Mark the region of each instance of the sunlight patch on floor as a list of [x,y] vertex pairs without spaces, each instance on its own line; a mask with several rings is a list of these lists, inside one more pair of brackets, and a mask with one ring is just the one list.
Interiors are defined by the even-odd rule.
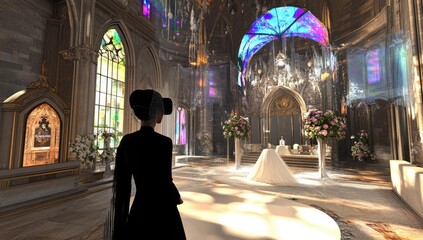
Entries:
[[[296,202],[280,198],[273,195],[241,189],[237,189],[226,187],[223,184],[215,188],[206,189],[201,193],[185,191],[180,192],[185,203],[180,205],[179,209],[184,218],[194,221],[208,222],[221,227],[222,231],[218,237],[222,239],[230,239],[230,237],[235,237],[243,239],[256,239],[260,238],[279,239],[340,239],[340,231],[335,221],[326,214],[312,207]],[[207,229],[202,229],[205,235],[208,235]],[[211,234],[213,230],[209,229]]]

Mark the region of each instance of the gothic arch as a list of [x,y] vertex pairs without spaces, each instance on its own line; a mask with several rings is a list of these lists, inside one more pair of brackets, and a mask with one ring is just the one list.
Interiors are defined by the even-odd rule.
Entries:
[[[94,49],[96,50],[100,49],[102,39],[104,35],[108,30],[112,28],[116,30],[121,38],[122,42],[125,52],[125,96],[128,96],[129,96],[132,91],[136,89],[135,72],[135,50],[134,43],[129,30],[125,23],[120,20],[109,20],[100,28],[97,34],[94,45]],[[136,119],[128,117],[124,117],[123,127],[123,131],[126,132],[130,131],[137,127]],[[130,116],[131,112],[130,108],[126,106],[129,106],[128,98],[125,97],[125,107],[124,116]]]
[[[65,102],[53,91],[47,87],[33,85],[36,87],[30,87],[25,90],[20,91],[14,94],[3,102],[1,111],[3,112],[1,123],[4,137],[5,136],[9,135],[11,140],[7,140],[7,142],[0,138],[0,154],[3,159],[7,159],[7,166],[0,166],[1,169],[7,167],[8,169],[19,168],[22,166],[23,155],[26,126],[27,119],[31,112],[38,106],[43,104],[47,104],[56,112],[61,124],[60,129],[60,138],[57,140],[61,146],[58,153],[59,158],[59,162],[67,162],[67,152],[69,123],[69,109]],[[34,82],[37,83],[44,83],[42,82]]]
[[[273,119],[271,115],[271,108],[275,101],[280,97],[284,95],[290,98],[295,100],[298,105],[300,111],[295,114],[291,116],[291,118],[295,117],[296,120],[291,119],[291,128],[289,132],[290,138],[291,143],[302,143],[303,139],[303,135],[300,126],[303,114],[307,111],[307,108],[304,100],[299,93],[289,88],[283,86],[273,87],[270,93],[266,96],[263,102],[261,115],[265,117],[262,118],[262,132],[264,133],[261,138],[262,138],[262,143],[266,144],[270,143],[274,144],[276,143],[275,134],[275,129],[271,129],[274,124]],[[295,126],[294,121],[297,126],[299,132],[295,132],[293,126]],[[279,133],[279,130],[276,131]]]
[[305,113],[307,110],[306,104],[304,100],[301,95],[297,92],[289,88],[283,86],[279,86],[272,89],[272,90],[265,98],[262,105],[262,115],[270,114],[269,113],[270,105],[275,99],[275,98],[279,96],[281,92],[285,92],[295,98],[299,105],[301,110],[301,113]]
[[70,46],[71,48],[76,46],[77,44],[78,34],[78,25],[79,27],[78,20],[78,12],[76,7],[75,0],[66,0],[67,5],[68,9],[69,22],[70,26]]
[[[129,69],[133,66],[134,66],[135,61],[134,46],[132,38],[130,32],[125,23],[120,20],[109,20],[100,28],[97,35],[95,40],[94,47],[95,50],[99,49],[101,45],[101,41],[104,35],[110,28],[114,28],[119,34],[121,36],[122,42],[123,45],[125,50],[126,63],[126,68]],[[129,80],[128,77],[128,73],[127,76],[127,80]]]
[[139,81],[144,81],[144,77],[147,76],[149,77],[150,83],[154,89],[163,88],[163,83],[161,73],[160,64],[160,60],[158,55],[155,49],[151,44],[147,44],[147,45],[143,47],[138,55],[137,59],[139,59],[136,69],[140,72],[137,72],[137,76],[141,76],[136,78]]
[[154,85],[149,74],[147,73],[145,73],[141,78],[140,89],[154,89],[155,83]]

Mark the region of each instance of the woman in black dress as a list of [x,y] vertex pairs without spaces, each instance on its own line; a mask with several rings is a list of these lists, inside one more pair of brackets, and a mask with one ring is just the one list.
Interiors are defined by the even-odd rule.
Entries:
[[[159,93],[153,90],[135,90],[131,95],[129,101],[134,114],[141,120],[141,129],[123,137],[117,150],[114,178],[114,226],[113,239],[151,239],[151,235],[156,239],[175,240],[186,239],[182,221],[177,207],[182,201],[178,190],[172,180],[172,140],[154,131],[155,123],[160,123],[164,114],[170,114],[172,110],[172,103],[170,99],[161,97]],[[131,177],[134,178],[136,189],[134,200],[130,208],[131,182]]]

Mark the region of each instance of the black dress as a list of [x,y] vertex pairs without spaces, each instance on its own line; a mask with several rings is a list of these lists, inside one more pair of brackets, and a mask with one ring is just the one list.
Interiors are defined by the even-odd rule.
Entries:
[[[128,134],[123,137],[117,150],[114,180],[114,199],[115,203],[114,228],[113,239],[146,239],[154,235],[155,239],[180,240],[186,239],[182,221],[177,206],[180,199],[180,195],[172,180],[172,139],[155,132],[152,127],[142,126],[140,130],[134,133]],[[131,176],[133,176],[136,187],[136,191],[134,200],[130,209],[129,208],[131,191]]]

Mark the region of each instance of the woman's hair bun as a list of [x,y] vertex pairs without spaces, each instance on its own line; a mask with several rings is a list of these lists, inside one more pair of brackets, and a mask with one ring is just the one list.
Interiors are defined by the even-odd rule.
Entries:
[[169,98],[163,98],[164,114],[166,115],[170,115],[172,113],[173,109],[173,104],[171,99]]
[[135,116],[141,120],[149,120],[149,114],[150,116],[149,109],[143,106],[138,105],[134,105],[132,108],[135,115]]
[[172,114],[173,104],[171,98],[163,98],[158,92],[151,89],[144,90],[138,89],[131,93],[129,100],[130,105],[133,110],[135,115],[141,120],[148,120],[154,117],[157,112],[163,112],[163,114],[168,115]]

